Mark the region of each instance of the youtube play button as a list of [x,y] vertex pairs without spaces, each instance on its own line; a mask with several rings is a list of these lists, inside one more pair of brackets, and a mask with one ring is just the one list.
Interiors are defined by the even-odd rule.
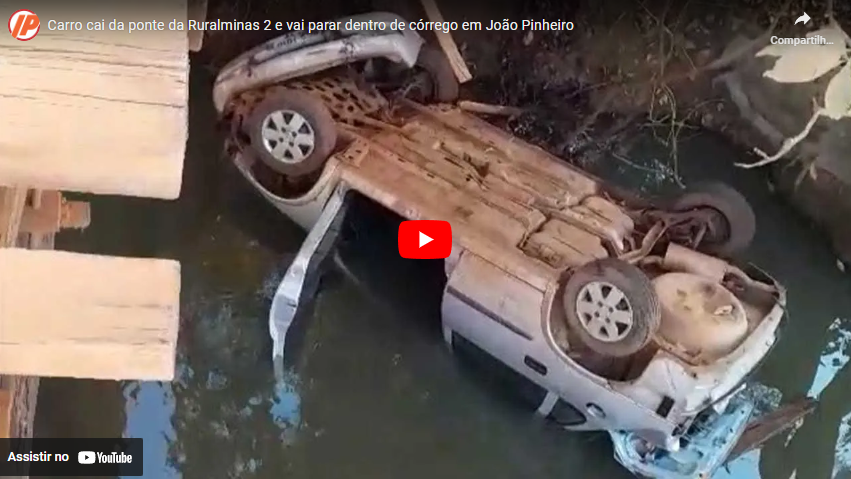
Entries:
[[411,259],[442,259],[450,256],[452,244],[451,226],[449,222],[443,221],[420,220],[418,221],[405,221],[400,224],[398,235],[398,249],[401,257]]

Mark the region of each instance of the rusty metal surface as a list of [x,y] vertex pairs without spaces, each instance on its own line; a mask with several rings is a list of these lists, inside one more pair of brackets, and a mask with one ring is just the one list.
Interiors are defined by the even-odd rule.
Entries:
[[660,347],[675,353],[692,364],[708,364],[729,354],[744,341],[748,334],[749,325],[746,310],[741,301],[717,281],[698,274],[682,272],[673,272],[658,276],[653,282],[662,312],[662,318],[659,330],[655,338]]
[[360,82],[355,78],[343,76],[320,78],[312,81],[306,80],[299,80],[287,83],[287,88],[305,91],[318,96],[328,108],[335,120],[349,124],[354,124],[380,112],[388,106],[389,102],[373,88]]
[[[396,154],[424,180],[444,184],[461,193],[457,207],[472,211],[478,208],[485,208],[505,216],[504,231],[510,231],[514,224],[523,229],[506,242],[528,256],[558,270],[572,267],[608,255],[607,242],[622,249],[626,237],[632,234],[633,221],[624,211],[598,194],[598,185],[594,180],[571,169],[544,151],[513,139],[510,135],[454,108],[418,108],[413,115],[400,120],[402,133],[384,131],[373,135],[370,140]],[[490,222],[488,213],[466,215],[462,220],[479,224],[484,231],[497,227]],[[447,195],[433,195],[429,201],[446,201]]]
[[[700,211],[677,213],[630,201],[626,198],[613,199],[599,180],[537,147],[518,140],[508,133],[476,117],[452,106],[425,106],[403,99],[390,101],[356,75],[341,71],[317,77],[297,80],[241,94],[229,107],[225,117],[230,121],[232,143],[243,147],[242,121],[259,102],[283,88],[304,91],[319,97],[328,108],[345,136],[355,139],[358,155],[350,155],[346,149],[336,154],[338,159],[359,171],[365,183],[386,181],[391,187],[373,199],[388,206],[423,186],[423,194],[415,195],[424,208],[439,212],[446,209],[444,203],[455,203],[446,218],[479,227],[482,233],[557,271],[568,269],[595,259],[613,255],[634,263],[639,262],[660,244],[680,243],[694,249],[706,233],[709,218]],[[667,260],[683,267],[701,270],[705,276],[717,278],[724,262],[710,257],[706,262],[676,254],[685,248],[675,249]],[[363,166],[374,161],[384,162],[387,169],[399,169],[395,172],[370,173]],[[370,161],[351,162],[346,159],[369,157]]]
[[[230,106],[226,115],[231,127],[231,142],[243,148],[245,141],[240,129],[243,121],[258,103],[283,88],[305,91],[322,99],[342,131],[357,139],[358,158],[364,157],[364,144],[369,156],[388,160],[388,168],[398,168],[407,174],[408,182],[394,180],[397,190],[416,190],[413,180],[428,187],[420,201],[436,204],[456,199],[452,212],[461,221],[475,225],[494,238],[505,238],[505,245],[555,269],[564,269],[609,255],[605,242],[610,242],[622,251],[633,228],[633,220],[619,207],[598,194],[598,182],[580,172],[571,169],[541,149],[515,141],[508,134],[456,109],[429,108],[406,102],[392,104],[379,93],[354,77],[341,74],[294,81],[243,94]],[[360,165],[346,161],[350,156],[345,149],[336,156],[356,169]]]
[[632,215],[638,224],[651,225],[662,222],[667,225],[667,235],[670,241],[680,244],[692,249],[697,249],[707,234],[711,232],[713,223],[717,218],[717,213],[706,209],[697,209],[689,211],[677,212],[651,207],[632,211]]
[[669,270],[687,272],[715,280],[720,283],[723,279],[730,269],[730,265],[725,261],[696,251],[679,245],[674,242],[668,245],[662,264]]
[[666,225],[660,222],[654,225],[641,239],[641,244],[639,248],[631,250],[621,255],[620,254],[620,259],[632,263],[638,262],[648,257],[653,249],[666,232]]
[[230,134],[229,142],[238,147],[245,147],[245,137],[241,129],[244,121],[255,107],[268,98],[273,98],[277,93],[287,90],[300,90],[314,95],[324,103],[335,120],[345,124],[356,125],[365,119],[380,114],[388,105],[388,101],[375,90],[364,85],[356,78],[342,74],[325,76],[313,79],[294,80],[283,85],[278,84],[259,89],[251,90],[240,95],[231,102],[223,113],[223,118]]

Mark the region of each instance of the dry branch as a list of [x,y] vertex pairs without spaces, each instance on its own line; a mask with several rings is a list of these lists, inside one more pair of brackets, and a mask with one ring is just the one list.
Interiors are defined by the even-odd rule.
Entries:
[[815,111],[802,131],[795,136],[785,139],[779,151],[773,155],[769,155],[758,148],[754,148],[754,152],[764,159],[753,163],[736,163],[736,166],[748,169],[764,166],[774,162],[778,160],[791,151],[793,148],[807,137],[817,121],[824,113],[824,108],[820,108]]
[[501,105],[497,105],[465,100],[464,100],[458,102],[458,107],[463,110],[476,113],[493,115],[508,116],[518,116],[524,113],[524,109],[516,107]]
[[[440,46],[444,51],[457,78],[459,83],[464,83],[472,79],[472,75],[469,70],[451,34],[441,30],[435,30],[434,33]],[[436,4],[435,0],[421,0],[422,5],[429,20],[435,22],[444,22],[444,19]]]

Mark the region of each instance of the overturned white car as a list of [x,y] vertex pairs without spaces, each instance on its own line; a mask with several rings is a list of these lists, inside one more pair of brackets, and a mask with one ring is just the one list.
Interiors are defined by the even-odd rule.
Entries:
[[[454,248],[446,263],[447,280],[441,307],[445,340],[455,351],[489,357],[530,386],[537,411],[571,430],[604,430],[610,432],[618,461],[636,474],[661,478],[707,477],[729,458],[750,421],[754,405],[737,394],[775,342],[784,313],[785,290],[761,269],[727,259],[749,245],[755,230],[754,214],[742,196],[724,185],[705,185],[665,202],[648,201],[608,185],[561,160],[451,106],[430,106],[380,93],[370,82],[375,59],[427,74],[424,100],[449,101],[458,93],[447,68],[414,32],[386,32],[308,35],[290,34],[245,53],[222,71],[215,89],[216,105],[230,129],[230,152],[240,172],[267,200],[310,232],[274,298],[269,321],[277,358],[282,355],[288,328],[312,296],[323,258],[332,247],[351,195],[361,195],[407,219],[445,220],[452,224]],[[398,18],[388,13],[359,17]],[[358,65],[353,77],[348,65]]]

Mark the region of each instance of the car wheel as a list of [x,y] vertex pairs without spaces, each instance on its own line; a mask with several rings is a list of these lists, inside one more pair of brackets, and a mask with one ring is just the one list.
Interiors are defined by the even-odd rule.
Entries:
[[700,248],[710,253],[726,256],[734,255],[747,249],[752,241],[756,231],[756,215],[748,202],[738,191],[723,183],[705,183],[691,188],[674,201],[673,207],[674,211],[686,211],[698,209],[705,209],[711,211],[709,229],[700,244]]
[[427,74],[427,80],[429,92],[424,100],[433,102],[446,103],[454,102],[459,97],[459,84],[450,64],[442,50],[427,44],[422,46],[415,65]]
[[639,268],[629,263],[613,258],[603,258],[584,265],[575,271],[567,281],[562,298],[567,325],[572,336],[596,353],[612,357],[624,357],[637,353],[649,343],[659,327],[661,319],[661,310],[658,298],[650,280]]
[[290,90],[283,90],[275,93],[261,101],[248,116],[243,126],[250,139],[252,148],[262,162],[279,173],[292,177],[308,175],[322,168],[335,147],[337,136],[337,129],[331,113],[319,98],[305,92]]

